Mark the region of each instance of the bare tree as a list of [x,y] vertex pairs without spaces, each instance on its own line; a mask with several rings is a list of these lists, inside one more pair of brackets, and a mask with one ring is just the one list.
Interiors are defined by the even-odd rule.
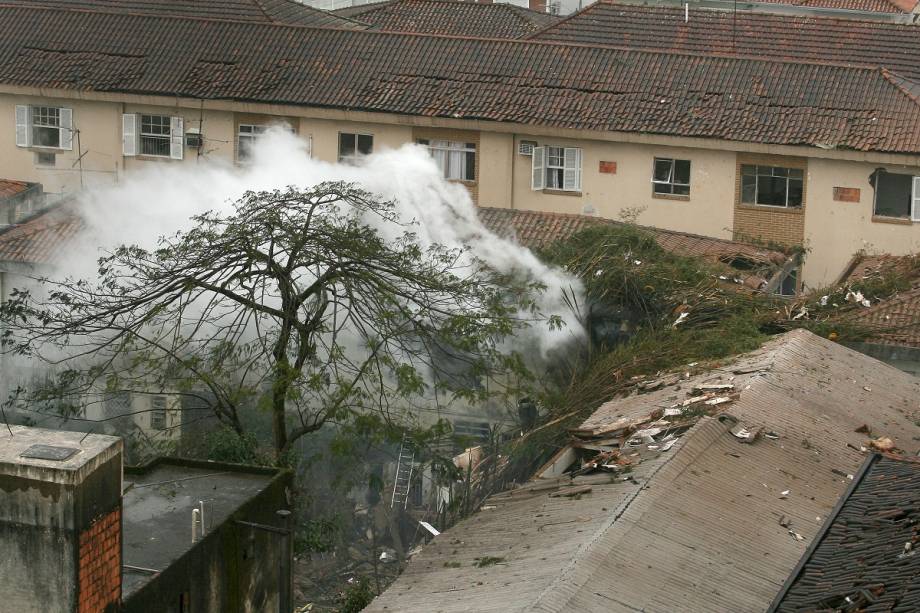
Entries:
[[400,223],[394,203],[382,201],[350,184],[324,183],[304,192],[293,189],[245,194],[226,217],[208,213],[194,218],[194,228],[162,239],[155,250],[123,245],[99,260],[97,279],[41,279],[38,288],[16,291],[0,309],[4,352],[28,356],[54,369],[56,384],[18,391],[13,402],[30,403],[71,398],[76,408],[89,390],[150,392],[164,390],[200,397],[221,421],[242,434],[241,407],[256,404],[270,411],[276,459],[280,462],[294,441],[332,421],[344,421],[372,413],[388,424],[394,410],[438,394],[457,394],[476,402],[488,394],[482,379],[511,372],[526,374],[521,356],[504,350],[504,338],[539,318],[533,297],[544,288],[533,280],[509,278],[486,269],[467,250],[421,245],[410,224]]

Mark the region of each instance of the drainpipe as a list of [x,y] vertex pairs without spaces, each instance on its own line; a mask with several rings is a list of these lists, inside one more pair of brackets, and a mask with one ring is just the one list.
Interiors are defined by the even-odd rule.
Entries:
[[511,183],[510,196],[510,208],[515,209],[514,197],[515,187],[515,172],[516,150],[517,133],[512,133],[511,137],[512,139],[512,145],[510,153],[511,156],[510,161],[510,179]]

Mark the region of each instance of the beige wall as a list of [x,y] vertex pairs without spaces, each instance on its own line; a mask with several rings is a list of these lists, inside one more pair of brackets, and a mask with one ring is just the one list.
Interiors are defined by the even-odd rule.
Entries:
[[[884,168],[888,171],[920,175],[920,167],[912,167],[826,160],[810,160],[808,177],[809,185],[809,211],[805,218],[805,242],[809,249],[804,270],[804,281],[812,287],[819,287],[836,280],[853,254],[861,250],[871,253],[907,254],[920,251],[920,223],[873,218],[873,189],[869,183],[869,177],[876,168]],[[860,188],[860,202],[840,202],[833,199],[833,187]]]
[[[303,139],[310,140],[313,157],[334,163],[338,155],[338,132],[373,133],[376,152],[413,141],[415,133],[448,129],[479,130],[477,182],[472,191],[481,205],[571,213],[593,210],[598,215],[616,219],[626,210],[641,210],[637,220],[640,224],[730,239],[735,221],[736,178],[739,143],[728,143],[720,150],[714,141],[635,135],[597,134],[558,130],[568,138],[549,136],[544,129],[515,133],[504,124],[442,120],[443,128],[434,119],[341,111],[336,118],[331,110],[215,102],[204,109],[199,101],[171,101],[166,98],[141,98],[109,95],[109,100],[51,98],[32,93],[2,93],[0,101],[0,139],[0,177],[42,182],[48,192],[74,192],[81,187],[76,138],[73,152],[58,152],[56,168],[42,168],[35,165],[35,151],[15,147],[15,104],[43,104],[73,108],[74,128],[80,131],[79,150],[84,151],[82,181],[86,187],[115,181],[126,171],[155,164],[194,164],[204,159],[235,160],[237,125],[254,117],[278,117],[289,122]],[[748,148],[763,154],[808,154],[803,241],[810,250],[803,272],[805,283],[813,288],[834,281],[856,250],[902,253],[920,250],[920,224],[884,223],[871,219],[873,189],[867,182],[871,171],[884,164],[828,157],[869,159],[870,154],[752,145]],[[201,150],[185,148],[182,162],[161,158],[124,158],[121,147],[121,113],[140,112],[183,116],[186,129],[200,127],[205,139]],[[578,147],[583,150],[582,191],[574,195],[531,191],[531,157],[518,154],[518,143],[523,139],[546,145]],[[691,159],[691,191],[689,199],[667,199],[653,196],[651,180],[654,157]],[[853,187],[861,189],[860,203],[834,201],[833,187]],[[744,222],[766,236],[771,236],[772,215],[764,215]],[[920,165],[909,168],[890,165],[892,156],[878,155],[892,171],[920,172]],[[616,163],[616,174],[599,173],[600,161]]]
[[[630,144],[518,135],[514,139],[514,208],[571,213],[580,213],[591,210],[600,216],[616,219],[629,209],[641,210],[636,222],[646,225],[725,238],[731,238],[735,156],[734,152],[725,152],[640,144]],[[532,157],[517,154],[517,144],[522,140],[536,141],[543,146],[582,147],[582,193],[539,192],[531,190],[531,171]],[[653,195],[652,182],[653,161],[655,157],[691,160],[691,187],[689,199],[671,199]],[[599,173],[600,161],[616,162],[616,174]]]

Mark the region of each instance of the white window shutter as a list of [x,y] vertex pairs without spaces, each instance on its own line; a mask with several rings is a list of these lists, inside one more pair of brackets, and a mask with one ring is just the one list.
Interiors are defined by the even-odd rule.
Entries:
[[133,156],[137,155],[137,145],[138,141],[137,126],[137,114],[123,114],[123,156]]
[[581,187],[581,150],[577,148],[565,148],[564,155],[563,189],[569,191],[580,191]]
[[59,108],[60,128],[60,138],[59,140],[61,149],[66,150],[72,150],[73,146],[73,114],[72,109],[68,108]]
[[15,109],[16,125],[16,146],[21,147],[29,147],[31,144],[31,123],[30,118],[31,110],[29,106],[23,105],[16,105]]
[[306,138],[306,152],[308,157],[312,158],[313,140],[313,139],[312,135],[308,135]]
[[183,118],[175,116],[170,118],[170,158],[179,160],[183,159],[184,145],[183,140],[184,136],[183,129]]
[[534,147],[532,158],[532,190],[538,191],[545,188],[546,173],[545,168],[545,155],[546,151],[545,147]]
[[911,216],[913,221],[920,221],[920,176],[916,176],[913,178],[912,201],[912,207]]

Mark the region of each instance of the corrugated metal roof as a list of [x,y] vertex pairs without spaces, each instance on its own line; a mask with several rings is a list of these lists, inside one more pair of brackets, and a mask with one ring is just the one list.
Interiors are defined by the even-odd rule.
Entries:
[[[437,536],[409,566],[404,574],[366,611],[554,611],[737,612],[765,610],[850,482],[845,475],[856,473],[864,457],[858,450],[867,437],[854,431],[864,424],[913,452],[920,434],[920,381],[868,357],[799,329],[776,338],[754,353],[662,389],[605,404],[580,427],[586,430],[605,427],[623,415],[648,415],[653,409],[670,407],[697,384],[732,381],[741,396],[717,417],[704,418],[682,438],[682,445],[637,466],[638,490],[623,491],[611,502],[601,488],[568,505],[547,506],[547,493],[519,502],[512,513],[493,515],[486,510]],[[484,546],[502,532],[506,563],[481,572],[464,564],[459,570],[442,567],[449,554],[465,560],[481,555],[503,555]],[[734,421],[778,435],[776,439],[761,437],[751,444],[740,442],[730,431]],[[535,520],[567,530],[569,540],[516,529]],[[582,529],[578,517],[591,525]]]

